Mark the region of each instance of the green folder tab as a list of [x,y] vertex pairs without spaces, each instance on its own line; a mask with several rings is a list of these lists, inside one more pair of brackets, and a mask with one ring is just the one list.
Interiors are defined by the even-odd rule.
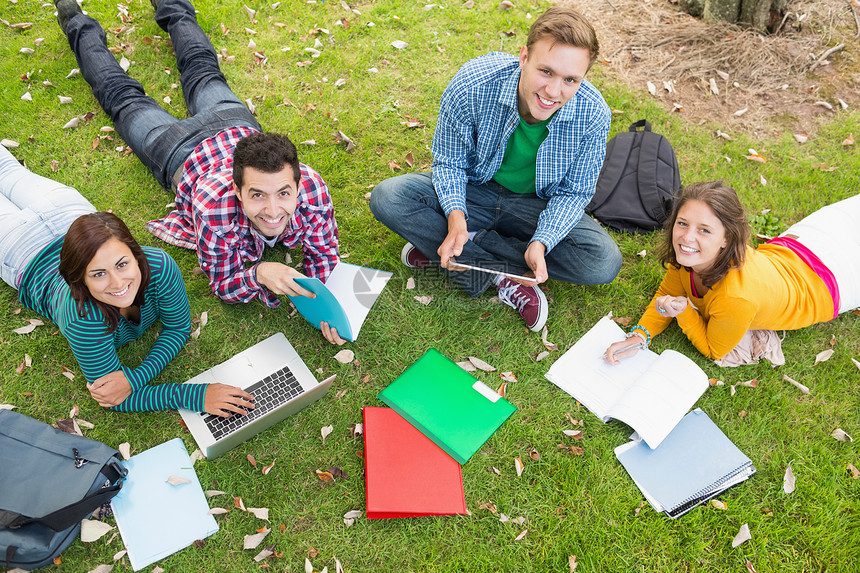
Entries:
[[418,360],[379,394],[378,398],[397,412],[461,464],[465,463],[517,409],[512,404],[436,350],[431,348]]

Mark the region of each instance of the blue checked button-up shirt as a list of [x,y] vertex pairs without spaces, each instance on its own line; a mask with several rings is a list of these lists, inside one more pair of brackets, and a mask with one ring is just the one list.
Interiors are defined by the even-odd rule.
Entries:
[[[448,85],[442,97],[439,116],[432,143],[434,186],[445,215],[458,208],[468,216],[465,197],[465,184],[482,184],[492,179],[502,162],[508,140],[520,121],[517,105],[517,90],[520,73],[519,60],[512,55],[495,52],[474,58],[464,64]],[[605,155],[611,112],[599,91],[587,81],[583,81],[574,97],[553,115],[547,125],[549,133],[538,151],[536,161],[536,194],[547,201],[531,241],[540,241],[550,250],[563,239],[578,222],[595,191],[595,186]]]

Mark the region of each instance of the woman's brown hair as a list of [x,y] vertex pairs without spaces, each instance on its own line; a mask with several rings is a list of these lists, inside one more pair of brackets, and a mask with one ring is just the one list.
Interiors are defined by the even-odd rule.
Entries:
[[709,207],[721,222],[725,231],[726,246],[722,249],[711,267],[699,275],[704,285],[711,287],[724,277],[731,269],[743,267],[750,236],[749,225],[745,210],[733,188],[723,184],[722,180],[708,182],[700,182],[685,186],[678,193],[673,211],[664,226],[664,239],[659,260],[665,268],[669,265],[680,268],[676,258],[673,242],[673,229],[680,209],[689,201],[700,201]]
[[144,306],[144,294],[148,286],[151,274],[147,258],[141,247],[133,237],[124,222],[114,214],[106,212],[97,212],[78,217],[69,228],[65,236],[60,256],[59,272],[69,286],[72,297],[76,302],[79,316],[84,317],[87,313],[85,306],[88,301],[98,307],[105,319],[109,332],[113,332],[117,327],[120,316],[120,309],[94,299],[91,295],[85,283],[86,269],[97,252],[105,243],[114,238],[125,244],[131,251],[138,264],[141,274],[141,281],[133,304],[139,307]]

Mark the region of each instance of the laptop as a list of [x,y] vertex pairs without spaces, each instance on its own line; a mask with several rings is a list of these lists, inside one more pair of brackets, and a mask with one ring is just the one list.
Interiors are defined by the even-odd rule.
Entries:
[[179,412],[195,440],[207,459],[214,459],[323,397],[331,386],[335,375],[319,383],[282,332],[277,333],[242,352],[185,382],[187,384],[205,384],[219,382],[240,387],[255,396],[255,408],[246,415],[233,415],[226,418],[180,408]]

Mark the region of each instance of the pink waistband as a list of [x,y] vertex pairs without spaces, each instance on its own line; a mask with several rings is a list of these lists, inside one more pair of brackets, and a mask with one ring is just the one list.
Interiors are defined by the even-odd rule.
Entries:
[[840,301],[839,289],[835,277],[828,267],[808,248],[798,241],[789,237],[777,237],[768,241],[767,243],[785,247],[797,254],[824,282],[830,292],[834,306],[834,311],[833,318],[837,317],[839,313]]

